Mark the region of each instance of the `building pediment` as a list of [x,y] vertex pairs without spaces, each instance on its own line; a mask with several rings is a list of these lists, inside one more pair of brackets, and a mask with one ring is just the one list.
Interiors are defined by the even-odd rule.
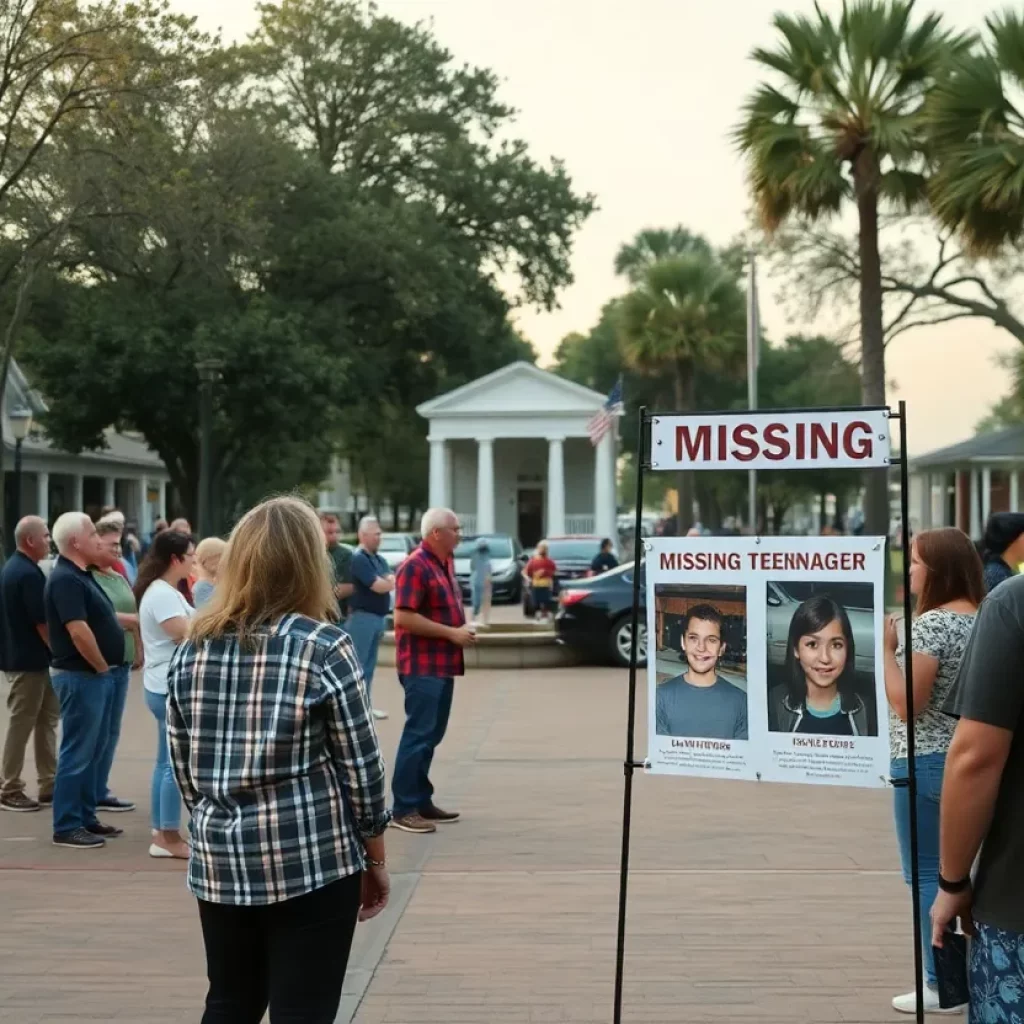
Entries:
[[417,412],[428,419],[451,417],[471,417],[475,418],[568,413],[592,414],[602,407],[606,397],[597,392],[520,360],[418,406]]

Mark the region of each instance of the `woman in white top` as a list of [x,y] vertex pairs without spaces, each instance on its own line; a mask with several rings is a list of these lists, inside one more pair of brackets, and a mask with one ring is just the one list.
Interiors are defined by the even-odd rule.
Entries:
[[193,567],[195,548],[191,535],[170,530],[156,534],[140,568],[134,592],[139,605],[139,619],[144,651],[143,683],[146,702],[157,721],[157,753],[151,785],[151,819],[153,838],[149,851],[151,857],[189,859],[189,846],[181,834],[181,800],[169,758],[166,731],[166,713],[168,668],[176,648],[186,636],[193,609],[178,587],[189,577]]
[[[910,646],[913,668],[913,720],[917,785],[918,855],[922,955],[925,973],[925,1013],[951,1012],[940,1007],[931,937],[930,910],[938,892],[939,865],[940,799],[946,757],[957,722],[941,711],[954,685],[984,591],[982,562],[973,544],[965,534],[954,528],[925,530],[914,537],[910,555],[910,588],[918,603],[910,629]],[[891,776],[894,786],[895,824],[904,877],[909,886],[912,879],[907,739],[909,712],[904,671],[907,657],[905,625],[890,617],[887,623],[884,646],[885,685],[890,708]],[[893,1009],[906,1014],[916,1014],[916,994],[912,992],[894,998]]]

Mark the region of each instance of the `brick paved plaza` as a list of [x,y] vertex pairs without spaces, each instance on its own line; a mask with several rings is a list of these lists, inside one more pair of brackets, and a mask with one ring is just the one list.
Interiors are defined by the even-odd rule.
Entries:
[[[435,767],[439,803],[460,808],[465,820],[427,838],[388,833],[394,880],[393,905],[381,919],[360,928],[340,1020],[366,1024],[514,1024],[611,1021],[626,676],[609,668],[575,668],[552,671],[476,672],[458,686],[451,730]],[[909,901],[898,873],[888,793],[679,780],[637,776],[624,1020],[637,1023],[737,1021],[822,1024],[892,1020],[889,998],[912,987]],[[183,867],[146,857],[152,723],[135,680],[115,775],[117,793],[140,803],[137,813],[116,817],[128,834],[97,852],[63,851],[49,845],[49,814],[0,814],[0,1023],[51,1024],[95,1020],[157,1024],[196,1024],[206,988],[198,920],[183,881]],[[376,703],[394,713],[380,730],[386,756],[392,759],[400,729],[398,682],[385,670]]]

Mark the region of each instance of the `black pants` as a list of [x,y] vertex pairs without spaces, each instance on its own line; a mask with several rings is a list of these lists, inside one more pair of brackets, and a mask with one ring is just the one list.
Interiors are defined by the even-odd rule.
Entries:
[[271,1024],[335,1024],[360,903],[361,876],[360,872],[298,897],[268,906],[239,906],[198,901],[207,959],[209,988],[202,1024],[260,1024],[269,1005]]

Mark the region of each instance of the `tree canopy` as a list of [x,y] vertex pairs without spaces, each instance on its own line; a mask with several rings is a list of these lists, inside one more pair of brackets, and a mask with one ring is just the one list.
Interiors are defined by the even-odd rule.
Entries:
[[[245,45],[231,49],[193,35],[189,21],[179,25],[192,72],[164,90],[140,89],[84,111],[44,145],[38,163],[54,205],[76,195],[90,216],[70,218],[34,286],[36,301],[25,313],[18,355],[51,403],[45,429],[70,451],[101,446],[107,426],[139,431],[164,459],[186,510],[193,511],[199,474],[198,361],[215,357],[223,367],[216,389],[214,476],[226,514],[270,491],[315,485],[325,476],[332,453],[344,454],[373,502],[422,508],[426,483],[425,427],[414,411],[420,402],[534,351],[511,327],[508,314],[518,301],[549,307],[570,277],[572,235],[593,208],[593,199],[576,193],[562,164],[540,165],[511,134],[514,113],[499,100],[491,72],[458,67],[427,26],[402,24],[348,0],[284,0],[262,5],[260,27]],[[11,309],[12,297],[0,291],[0,309]]]

